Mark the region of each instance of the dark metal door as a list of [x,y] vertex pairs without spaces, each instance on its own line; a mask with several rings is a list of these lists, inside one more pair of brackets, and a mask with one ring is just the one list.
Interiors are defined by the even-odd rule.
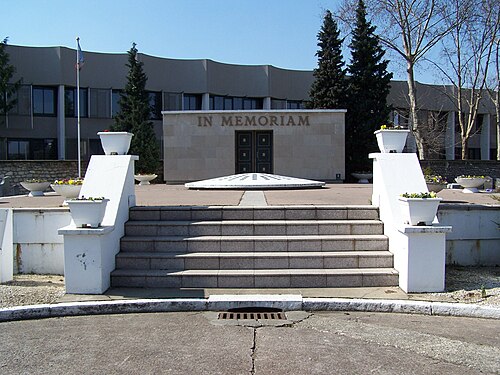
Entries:
[[261,173],[273,173],[273,161],[272,152],[273,136],[272,131],[238,131],[236,134],[236,173],[250,173],[254,172]]

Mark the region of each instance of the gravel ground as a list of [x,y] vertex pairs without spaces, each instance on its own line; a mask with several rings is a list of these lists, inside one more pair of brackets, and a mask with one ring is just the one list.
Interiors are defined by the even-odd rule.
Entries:
[[[465,303],[474,303],[487,306],[500,307],[500,267],[447,267],[446,276],[446,291],[442,293],[430,293],[416,296],[411,299],[429,299],[441,301],[451,301]],[[40,275],[29,274],[25,275],[15,275],[13,281],[0,285],[0,308],[26,305],[55,303],[65,294],[64,283],[64,277],[55,275]]]

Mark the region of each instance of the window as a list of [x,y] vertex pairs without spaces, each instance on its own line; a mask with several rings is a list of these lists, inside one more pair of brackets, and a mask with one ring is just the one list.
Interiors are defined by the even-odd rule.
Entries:
[[186,110],[201,110],[201,101],[202,103],[201,95],[191,94],[184,94],[183,97],[183,109]]
[[304,103],[301,101],[287,101],[287,109],[294,110],[304,109]]
[[57,139],[9,139],[7,142],[7,160],[57,160]]
[[182,94],[180,93],[169,93],[165,92],[164,95],[164,103],[163,107],[165,111],[178,111],[182,110]]
[[286,109],[287,107],[286,100],[271,99],[271,109]]
[[[77,114],[78,109],[76,105],[76,88],[65,88],[65,117],[77,117],[78,113]],[[80,108],[80,117],[88,117],[88,89],[84,88],[80,88],[79,96]]]
[[14,106],[9,112],[9,114],[16,115],[22,115],[29,116],[31,113],[31,86],[27,85],[21,85],[21,86],[14,95],[14,97],[17,101]]
[[114,117],[119,113],[121,109],[119,101],[120,101],[121,95],[122,90],[112,90],[112,99],[111,103],[112,117]]
[[56,88],[52,87],[40,87],[35,86],[32,91],[33,95],[33,114],[39,116],[56,116],[57,106],[56,104],[57,100],[57,93]]
[[263,100],[259,98],[250,98],[236,97],[224,96],[210,95],[210,110],[240,110],[263,109]]
[[111,97],[109,89],[96,89],[90,88],[90,117],[95,118],[111,118]]
[[151,109],[151,119],[154,120],[161,120],[162,116],[161,114],[162,108],[162,93],[160,92],[148,92],[149,97],[149,101]]
[[25,140],[8,140],[7,143],[7,160],[29,160],[28,150],[29,152],[29,142]]

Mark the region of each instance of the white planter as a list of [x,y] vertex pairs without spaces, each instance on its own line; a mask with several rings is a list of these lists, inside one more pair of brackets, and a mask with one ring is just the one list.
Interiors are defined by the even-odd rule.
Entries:
[[373,174],[371,173],[353,173],[351,174],[354,178],[358,179],[358,183],[363,184],[368,184],[369,182],[369,180],[373,179]]
[[51,188],[58,194],[62,196],[66,199],[78,198],[82,185],[57,184],[50,184]]
[[385,129],[381,129],[374,132],[376,136],[377,142],[379,148],[382,153],[401,153],[403,150],[406,143],[406,138],[409,133],[409,129],[395,129],[389,130]]
[[431,182],[426,182],[427,187],[430,193],[431,192],[435,192],[435,193],[439,192],[445,188],[446,188],[446,184],[435,183]]
[[50,186],[50,182],[30,182],[22,181],[24,182],[20,182],[21,186],[27,190],[30,191],[29,196],[33,197],[34,196],[42,196],[44,195],[44,191]]
[[104,217],[105,212],[107,203],[110,199],[105,199],[101,200],[68,200],[67,202],[70,209],[71,215],[74,222],[77,227],[88,227],[95,228],[99,227]]
[[485,178],[478,177],[470,178],[462,177],[458,177],[454,180],[463,187],[464,187],[463,192],[466,193],[477,193],[478,191],[478,187],[483,186],[486,180]]
[[441,198],[410,198],[400,197],[399,200],[403,221],[404,224],[415,225],[431,225],[436,215]]
[[150,185],[150,181],[156,178],[158,176],[155,174],[146,174],[142,175],[134,175],[135,180],[139,181],[139,185]]
[[106,155],[126,155],[129,149],[133,133],[123,132],[98,132],[97,134],[100,138],[102,147]]

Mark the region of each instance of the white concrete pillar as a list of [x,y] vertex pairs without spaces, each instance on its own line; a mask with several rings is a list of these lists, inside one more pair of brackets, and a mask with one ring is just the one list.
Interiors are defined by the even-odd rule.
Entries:
[[263,100],[263,109],[266,110],[270,110],[271,108],[271,97],[265,97]]
[[58,90],[58,100],[57,115],[57,119],[58,155],[58,160],[65,160],[65,89],[64,85],[59,85]]
[[455,160],[455,122],[456,112],[450,111],[447,115],[447,122],[445,136],[445,144],[446,160]]
[[481,128],[480,144],[481,154],[481,160],[490,160],[490,149],[491,135],[490,128],[491,114],[484,114],[482,123]]
[[202,110],[210,110],[210,94],[208,93],[204,93],[202,96]]

